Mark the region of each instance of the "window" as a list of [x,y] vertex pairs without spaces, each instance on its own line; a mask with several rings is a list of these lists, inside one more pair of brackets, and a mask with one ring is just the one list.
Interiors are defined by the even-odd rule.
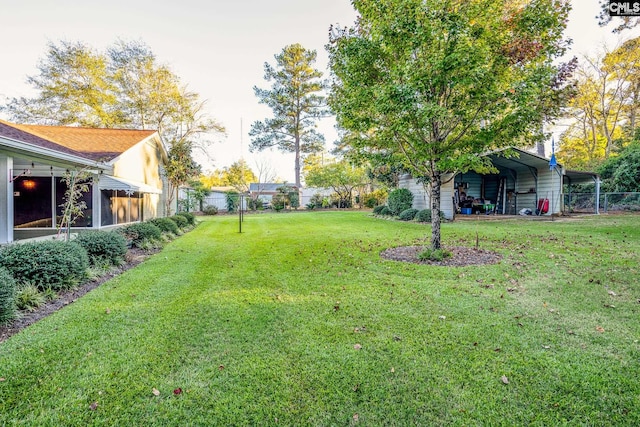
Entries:
[[14,227],[19,228],[51,228],[53,223],[52,218],[53,214],[52,205],[52,177],[38,177],[24,176],[17,178],[14,182]]

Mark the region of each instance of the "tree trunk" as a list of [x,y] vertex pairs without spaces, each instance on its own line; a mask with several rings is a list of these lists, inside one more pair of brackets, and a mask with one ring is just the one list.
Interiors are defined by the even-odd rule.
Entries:
[[431,191],[431,204],[432,218],[431,222],[432,226],[431,249],[436,250],[441,249],[441,223],[440,218],[441,196],[441,190],[442,178],[440,172],[435,172],[431,177],[429,184]]
[[301,186],[301,181],[300,177],[301,173],[300,158],[300,136],[296,133],[295,140],[295,185],[297,190],[300,190]]

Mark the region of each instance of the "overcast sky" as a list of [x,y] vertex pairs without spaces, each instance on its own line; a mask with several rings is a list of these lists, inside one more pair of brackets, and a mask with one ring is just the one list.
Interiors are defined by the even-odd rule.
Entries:
[[[144,41],[162,63],[168,64],[181,81],[207,101],[208,112],[227,128],[227,135],[213,146],[214,164],[203,161],[205,169],[223,168],[243,156],[254,169],[256,161],[267,162],[275,168],[279,177],[290,182],[294,181],[293,156],[282,154],[274,150],[261,153],[249,153],[249,130],[252,122],[270,117],[270,110],[258,104],[252,86],[269,87],[263,79],[263,62],[274,63],[274,56],[287,44],[299,43],[318,52],[317,68],[326,73],[327,57],[324,47],[328,39],[328,29],[331,24],[351,25],[356,17],[349,0],[111,0],[107,2],[95,0],[0,0],[3,24],[0,28],[0,58],[0,103],[6,102],[6,98],[33,95],[25,77],[37,74],[36,64],[45,55],[47,42],[81,41],[101,51],[119,39]],[[578,54],[594,52],[605,42],[614,45],[618,36],[611,36],[610,30],[597,27],[598,0],[573,0],[574,5],[567,34],[574,39],[573,53]],[[332,147],[336,135],[333,129],[333,120],[324,120],[320,130],[326,135],[328,148]]]

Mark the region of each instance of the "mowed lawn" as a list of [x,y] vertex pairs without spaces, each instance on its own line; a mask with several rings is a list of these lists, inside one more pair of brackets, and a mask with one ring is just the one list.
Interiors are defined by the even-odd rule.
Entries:
[[515,220],[497,221],[470,220],[443,224],[443,244],[474,246],[497,251],[505,257],[498,265],[463,267],[438,267],[381,260],[379,253],[389,247],[422,243],[430,234],[430,226],[376,219],[363,212],[313,212],[246,215],[241,234],[235,216],[208,217],[194,230],[167,245],[163,251],[0,345],[0,425],[69,426],[359,425],[541,425],[640,425],[640,216],[596,216],[548,221]]

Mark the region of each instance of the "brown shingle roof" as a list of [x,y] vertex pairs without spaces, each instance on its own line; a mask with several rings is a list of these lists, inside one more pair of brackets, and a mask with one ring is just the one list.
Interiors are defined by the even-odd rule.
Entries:
[[96,161],[110,161],[138,143],[152,135],[156,132],[151,130],[106,129],[35,125],[24,125],[5,122],[0,120],[0,134],[14,139],[71,154],[78,155]]

